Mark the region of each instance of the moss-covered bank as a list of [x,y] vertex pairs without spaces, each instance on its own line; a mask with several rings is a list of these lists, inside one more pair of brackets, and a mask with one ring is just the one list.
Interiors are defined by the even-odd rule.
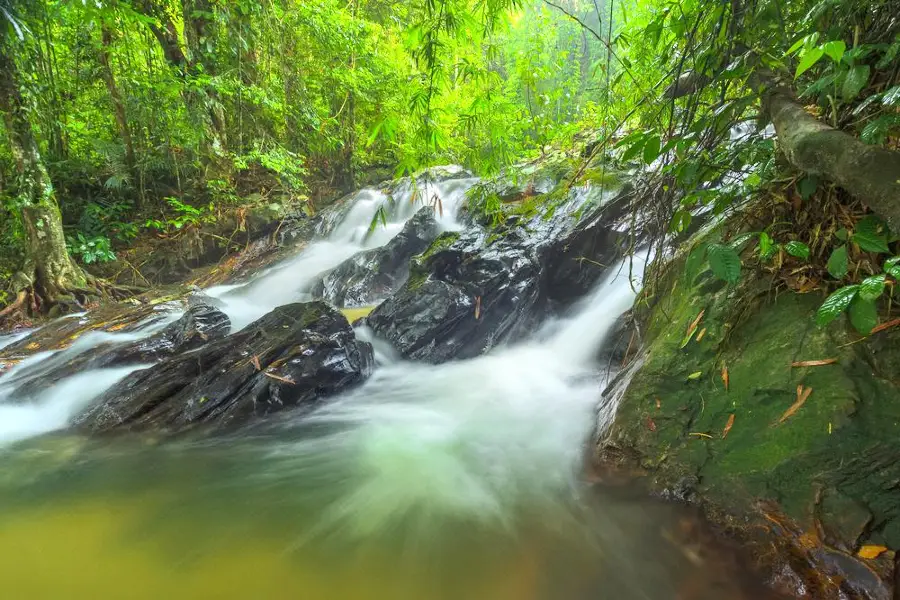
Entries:
[[[774,568],[775,581],[813,598],[891,598],[895,550],[900,549],[900,329],[890,329],[861,340],[845,322],[821,330],[812,321],[823,296],[815,294],[776,293],[765,279],[746,274],[741,285],[730,288],[706,271],[692,278],[688,254],[670,261],[654,284],[648,286],[635,308],[644,347],[644,364],[636,373],[622,399],[612,431],[599,450],[600,458],[638,467],[659,491],[702,502],[714,519],[753,544],[762,566]],[[809,361],[833,361],[833,365],[795,366]],[[798,396],[808,396],[798,408]]]

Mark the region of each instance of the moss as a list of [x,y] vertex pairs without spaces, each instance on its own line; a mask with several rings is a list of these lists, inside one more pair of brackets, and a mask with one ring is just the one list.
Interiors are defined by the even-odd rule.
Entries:
[[[821,329],[812,322],[822,295],[769,294],[766,281],[746,273],[741,287],[727,287],[704,273],[695,278],[685,275],[691,261],[685,252],[661,271],[655,287],[646,289],[636,312],[642,321],[647,353],[646,360],[624,395],[612,434],[615,444],[634,450],[662,487],[674,486],[687,475],[698,479],[700,495],[722,511],[739,514],[750,510],[753,499],[762,498],[778,501],[787,514],[808,527],[817,496],[837,494],[872,511],[873,522],[883,524],[878,534],[896,547],[900,542],[900,496],[893,487],[900,478],[900,394],[893,366],[900,364],[900,343],[874,348],[875,340],[859,343],[844,323]],[[797,386],[813,389],[807,401],[788,418],[783,417],[797,399]],[[860,457],[879,456],[888,467],[860,471]],[[836,358],[836,365],[792,368],[792,362]],[[685,333],[702,310],[703,316],[692,339],[685,344]],[[732,414],[735,420],[726,437],[722,434]],[[727,368],[729,384],[727,389],[721,373]]]
[[449,248],[459,239],[461,233],[453,231],[448,231],[440,234],[420,256],[421,260],[426,260],[436,253]]

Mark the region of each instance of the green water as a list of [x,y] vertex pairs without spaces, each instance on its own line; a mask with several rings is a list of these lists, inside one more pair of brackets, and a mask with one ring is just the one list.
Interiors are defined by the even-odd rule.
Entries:
[[195,599],[300,598],[328,600],[465,600],[696,598],[745,598],[736,580],[684,540],[688,517],[674,507],[645,501],[631,494],[601,492],[580,486],[540,497],[524,494],[508,503],[501,518],[479,516],[468,509],[428,509],[425,504],[406,506],[401,514],[385,517],[383,507],[350,498],[357,486],[353,464],[328,459],[314,469],[312,457],[299,463],[284,453],[283,431],[273,440],[271,434],[219,440],[158,444],[153,441],[86,441],[70,437],[45,438],[6,450],[0,486],[0,578],[6,599]]

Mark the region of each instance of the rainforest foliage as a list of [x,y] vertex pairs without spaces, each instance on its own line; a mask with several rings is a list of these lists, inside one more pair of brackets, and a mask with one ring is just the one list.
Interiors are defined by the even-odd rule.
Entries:
[[0,137],[0,306],[28,300],[33,309],[99,284],[84,270],[114,258],[143,235],[168,236],[215,219],[222,212],[260,203],[309,207],[377,177],[407,174],[434,163],[457,163],[483,175],[578,144],[574,162],[600,157],[654,171],[656,210],[667,231],[660,246],[682,238],[699,215],[724,212],[760,199],[748,218],[749,235],[692,252],[722,278],[736,283],[744,266],[768,270],[792,290],[843,289],[823,319],[851,307],[863,332],[878,319],[873,276],[892,290],[894,229],[900,234],[900,159],[896,159],[900,114],[900,7],[895,0],[396,0],[0,0],[0,98],[5,134]]

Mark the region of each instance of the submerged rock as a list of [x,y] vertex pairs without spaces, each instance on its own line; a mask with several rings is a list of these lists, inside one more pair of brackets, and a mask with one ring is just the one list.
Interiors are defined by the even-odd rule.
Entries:
[[372,305],[393,293],[405,282],[409,272],[409,262],[411,258],[425,250],[438,234],[438,224],[434,217],[434,208],[424,206],[407,222],[400,233],[383,246],[360,252],[325,274],[312,290],[313,295],[322,298],[339,307],[349,306],[355,307]]
[[373,361],[371,344],[357,341],[346,319],[337,311],[322,301],[291,304],[277,308],[239,332],[211,342],[198,349],[169,358],[151,368],[133,373],[98,398],[89,410],[76,419],[76,428],[94,433],[122,430],[158,429],[177,431],[199,424],[236,425],[254,418],[296,407],[311,408],[322,399],[363,381],[370,373]]

